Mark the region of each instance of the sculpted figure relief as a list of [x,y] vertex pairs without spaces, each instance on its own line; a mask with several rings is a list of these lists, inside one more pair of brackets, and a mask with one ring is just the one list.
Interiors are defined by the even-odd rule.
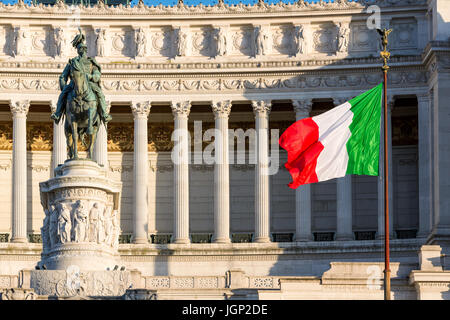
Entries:
[[216,54],[219,56],[224,56],[226,53],[226,48],[227,44],[225,32],[223,28],[220,28],[216,29],[215,37],[216,43]]
[[94,242],[98,242],[99,224],[99,212],[98,203],[94,203],[94,204],[89,213],[89,221],[90,225],[89,232],[89,241]]
[[18,28],[15,37],[16,48],[15,55],[18,56],[25,56],[27,55],[29,50],[30,44],[29,45],[30,36],[27,31],[22,28]]
[[255,55],[265,55],[267,52],[267,41],[268,37],[264,30],[259,26],[260,27],[255,27]]
[[61,27],[54,29],[55,52],[55,56],[60,57],[64,56],[65,51],[67,43],[67,40],[62,28]]
[[45,215],[44,222],[43,220],[43,225],[41,228],[41,235],[43,246],[43,251],[46,251],[51,248],[49,233],[50,219],[51,211],[49,208],[45,208],[47,209],[44,209]]
[[58,242],[58,211],[54,205],[50,205],[50,218],[49,233],[50,243],[51,247],[54,247]]
[[114,210],[112,216],[112,230],[113,234],[112,239],[112,244],[113,248],[117,249],[119,244],[119,236],[121,232],[121,231],[118,214],[117,210]]
[[103,210],[99,210],[98,213],[98,227],[97,242],[99,243],[103,243],[105,240],[105,216],[106,208]]
[[113,229],[113,225],[111,213],[111,207],[106,207],[104,211],[104,223],[105,239],[105,243],[108,245],[112,245],[113,243],[113,238],[114,234]]
[[88,217],[88,212],[84,205],[82,201],[78,200],[76,203],[75,207],[74,216],[74,230],[73,228],[74,236],[74,241],[77,242],[82,242],[86,241],[86,236],[88,233],[88,225],[87,221]]
[[296,26],[294,30],[294,41],[295,49],[294,49],[296,54],[303,54],[305,53],[306,45],[305,33],[305,29],[303,25],[298,25],[300,26]]
[[[50,117],[58,124],[64,114],[66,119],[64,127],[68,149],[68,159],[78,159],[78,152],[77,145],[79,138],[88,149],[88,159],[92,159],[94,145],[100,123],[102,120],[105,124],[112,119],[107,110],[107,104],[100,85],[101,68],[94,58],[87,57],[87,47],[85,43],[85,37],[79,28],[79,34],[76,35],[72,42],[73,47],[77,48],[78,56],[69,60],[67,64],[59,78],[60,88],[62,91],[58,99],[56,111]],[[86,135],[89,139],[88,144],[85,139]],[[71,81],[68,84],[69,77]]]
[[177,55],[180,56],[185,56],[186,54],[187,36],[187,34],[180,29],[182,28],[179,28],[176,33],[176,40],[175,42],[177,46]]
[[338,32],[338,52],[342,53],[348,51],[348,47],[349,35],[350,31],[343,23],[339,23]]
[[139,57],[144,57],[146,53],[146,36],[144,31],[143,28],[139,28],[138,31],[135,36],[136,46],[136,56]]
[[57,205],[57,211],[59,212],[58,221],[58,229],[59,241],[62,243],[70,242],[71,240],[71,220],[69,207],[68,209],[65,204],[61,203],[60,203],[58,204]]
[[103,57],[106,56],[106,39],[107,41],[106,34],[106,30],[104,29],[99,29],[99,30],[97,34],[96,44],[97,46],[97,56]]

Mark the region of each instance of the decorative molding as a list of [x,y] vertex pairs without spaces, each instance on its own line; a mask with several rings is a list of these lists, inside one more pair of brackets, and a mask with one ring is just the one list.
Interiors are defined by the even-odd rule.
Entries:
[[[212,6],[207,6],[200,4],[192,7],[181,2],[174,6],[148,6],[141,2],[134,6],[125,6],[121,4],[117,6],[107,6],[103,1],[99,1],[97,5],[89,6],[77,6],[77,10],[84,15],[120,15],[124,16],[135,15],[148,15],[152,14],[163,15],[197,15],[222,14],[274,13],[293,12],[327,11],[355,9],[356,10],[362,10],[367,6],[374,4],[383,7],[403,6],[412,4],[419,5],[425,5],[427,1],[423,0],[361,0],[357,1],[341,0],[331,2],[321,1],[310,3],[303,0],[299,0],[291,4],[287,4],[283,2],[279,2],[275,4],[270,4],[260,1],[253,5],[248,5],[241,3],[234,5],[229,5],[221,1]],[[0,3],[0,13],[26,13],[55,14],[63,16],[74,14],[72,7],[60,1],[55,5],[32,4],[28,5],[22,1],[18,1],[15,5]]]

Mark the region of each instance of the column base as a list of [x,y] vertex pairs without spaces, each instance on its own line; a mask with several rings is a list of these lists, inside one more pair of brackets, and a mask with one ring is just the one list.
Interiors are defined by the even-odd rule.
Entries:
[[172,243],[177,244],[189,244],[191,242],[190,239],[186,238],[182,238],[180,239],[174,239],[172,242]]
[[147,244],[149,243],[147,238],[142,237],[139,237],[132,239],[132,243],[137,244]]
[[311,236],[305,236],[295,237],[295,235],[293,241],[296,242],[309,242],[314,241],[313,237]]
[[259,238],[255,238],[253,241],[253,242],[258,243],[270,243],[271,241],[270,237],[257,237]]
[[353,235],[347,234],[345,235],[336,235],[335,240],[338,241],[350,241],[354,240],[354,239]]
[[16,238],[12,238],[10,242],[15,243],[27,243],[29,242],[27,238],[21,237],[14,237]]
[[230,238],[218,238],[214,239],[213,237],[212,242],[213,243],[222,243],[224,244],[231,243],[231,242]]

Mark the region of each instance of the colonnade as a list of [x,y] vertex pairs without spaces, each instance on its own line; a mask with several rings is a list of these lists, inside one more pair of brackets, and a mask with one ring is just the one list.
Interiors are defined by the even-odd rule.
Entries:
[[[190,101],[172,101],[171,108],[174,119],[176,150],[171,154],[174,165],[174,221],[172,243],[189,244],[189,159],[188,122],[191,105]],[[148,243],[148,178],[147,123],[152,104],[147,101],[132,101],[131,108],[134,120],[133,227],[132,243],[140,244]],[[271,241],[270,235],[269,144],[268,134],[269,120],[272,104],[270,100],[251,101],[255,119],[256,140],[255,193],[255,225],[253,241],[263,243]],[[10,107],[13,118],[13,175],[12,242],[27,242],[27,207],[26,119],[30,103],[28,100],[22,101],[10,100]],[[228,134],[222,134],[220,139],[215,139],[214,190],[214,232],[212,241],[216,243],[230,243],[230,196]],[[430,100],[428,95],[419,95],[418,99],[419,105],[419,188],[421,198],[419,212],[419,229],[418,236],[425,237],[429,235],[431,227],[431,208],[429,160],[431,156],[431,148],[427,142],[430,138]],[[353,240],[352,223],[352,184],[351,175],[337,180],[337,224],[335,240]],[[313,241],[312,228],[311,185],[304,185],[297,189],[295,195],[295,230],[294,241]],[[228,132],[228,121],[232,105],[231,100],[211,101],[211,107],[215,120],[215,128],[222,133]],[[53,168],[63,163],[67,156],[63,120],[58,125],[54,124],[53,147]],[[107,139],[106,130],[102,124],[97,137],[94,155],[96,161],[107,168]],[[380,176],[378,182],[378,237],[384,236],[384,187],[382,179],[382,162],[380,162]],[[312,105],[312,98],[292,100],[297,121],[310,116]],[[389,155],[392,157],[392,135],[390,115],[394,99],[389,99],[388,140]],[[392,177],[390,191],[391,215],[393,214]],[[341,104],[351,98],[334,99],[335,106]],[[51,100],[51,107],[53,112],[57,103]],[[383,147],[380,151],[380,159],[383,159]],[[392,159],[389,171],[392,175]],[[393,234],[393,222],[389,233]]]

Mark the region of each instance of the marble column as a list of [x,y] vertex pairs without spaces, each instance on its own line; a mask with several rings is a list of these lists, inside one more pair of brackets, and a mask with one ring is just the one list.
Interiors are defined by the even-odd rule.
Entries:
[[431,229],[431,177],[432,173],[431,140],[431,100],[429,94],[422,94],[417,95],[418,105],[418,146],[419,182],[419,227],[417,237],[426,238],[430,235]]
[[[65,116],[61,118],[59,123],[57,124],[53,121],[53,147],[52,158],[53,168],[55,168],[59,165],[64,163],[67,158],[67,146],[65,134],[64,130]],[[51,112],[54,113],[57,107],[57,100],[50,101]]]
[[255,118],[256,140],[256,156],[257,162],[255,168],[255,227],[254,242],[263,243],[270,242],[270,201],[269,178],[269,143],[268,139],[269,115],[271,108],[271,102],[267,100],[261,100],[259,101],[252,101]]
[[134,119],[134,159],[133,204],[133,233],[132,242],[138,244],[144,244],[148,243],[147,224],[148,226],[148,144],[147,121],[151,106],[149,102],[133,102],[131,106]]
[[[107,136],[107,130],[103,122],[102,121],[98,130],[97,137],[97,138],[95,142],[94,149],[94,159],[99,165],[105,167],[107,173],[108,171],[108,159]],[[107,112],[108,114],[111,106],[109,101],[105,101],[107,102]]]
[[[383,128],[384,120],[384,112],[382,109],[381,116],[380,150],[378,185],[378,229],[377,238],[380,239],[384,238],[384,203],[385,199],[384,180],[384,126]],[[388,117],[387,121],[388,127],[388,159],[389,167],[388,165],[389,182],[388,186],[389,208],[389,228],[390,238],[394,238],[394,227],[393,196],[393,188],[392,155],[392,135],[391,114],[395,101],[392,96],[388,96]]]
[[13,180],[12,185],[13,189],[12,218],[12,229],[11,242],[24,243],[28,242],[27,235],[27,154],[26,119],[30,104],[28,100],[18,101],[14,101],[10,100],[10,107],[13,118],[13,141],[12,162]]
[[352,221],[352,175],[348,175],[337,179],[337,219],[336,240],[353,240]]
[[173,243],[185,244],[190,243],[189,230],[189,147],[190,143],[189,139],[188,122],[188,118],[190,111],[191,105],[189,101],[172,102],[172,112],[174,116],[174,130],[175,145],[172,154],[172,160],[174,163],[174,229],[172,239]]
[[[352,175],[348,175],[337,179],[337,209],[336,240],[353,240],[354,238],[352,228]],[[335,98],[334,101],[335,106],[338,106],[350,100],[351,99],[346,97],[344,98]]]
[[[307,184],[298,187],[295,191],[296,230],[294,238],[295,241],[312,241],[313,239],[311,227],[311,185]],[[301,100],[292,100],[293,107],[296,115],[296,121],[309,117],[311,112],[312,104],[312,99],[305,99]]]
[[230,100],[227,101],[214,101],[212,107],[215,118],[215,127],[218,132],[220,132],[220,136],[215,136],[215,156],[214,179],[214,231],[213,242],[218,243],[230,243],[230,227],[229,180],[229,148],[228,125],[228,120],[232,105]]

